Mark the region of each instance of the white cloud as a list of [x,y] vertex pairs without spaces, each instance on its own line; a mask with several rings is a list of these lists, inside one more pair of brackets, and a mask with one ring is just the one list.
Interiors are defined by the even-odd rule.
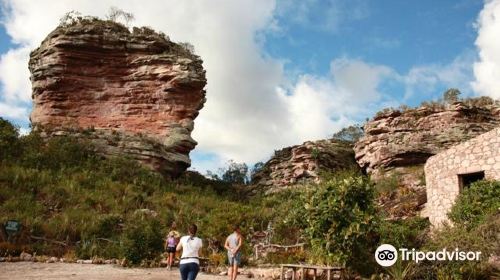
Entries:
[[472,71],[472,64],[475,57],[473,53],[469,51],[466,51],[449,63],[441,64],[431,64],[415,66],[410,69],[406,75],[400,77],[401,81],[405,84],[406,90],[404,99],[406,100],[415,96],[416,95],[423,95],[427,98],[432,97],[438,87],[445,88],[457,88],[466,96],[471,94],[471,90],[470,83],[473,76]]
[[18,106],[6,103],[0,102],[0,117],[5,117],[11,119],[17,119],[15,120],[23,119],[27,118],[28,112],[27,108],[26,107]]
[[[100,1],[82,0],[69,1],[63,0],[42,1],[22,0],[1,0],[4,6],[4,25],[16,46],[0,57],[0,81],[3,87],[0,98],[0,116],[27,120],[28,114],[25,104],[30,97],[29,75],[27,68],[29,51],[38,46],[45,36],[57,26],[60,17],[70,10],[77,10],[86,15],[103,16],[112,5],[136,15],[134,25],[145,25],[164,32],[174,41],[188,41],[194,45],[196,53],[202,57],[207,73],[207,102],[195,122],[193,137],[198,142],[197,153],[216,155],[205,158],[199,155],[193,165],[202,172],[212,164],[212,169],[229,159],[250,163],[266,159],[275,149],[309,140],[327,137],[344,126],[363,119],[378,110],[381,104],[395,104],[399,102],[380,88],[387,81],[401,84],[412,92],[425,85],[430,89],[439,84],[462,82],[466,81],[467,60],[460,58],[448,65],[431,65],[415,67],[406,74],[399,74],[389,67],[382,65],[374,65],[358,59],[346,58],[333,59],[330,66],[330,73],[324,76],[302,75],[293,85],[285,76],[282,61],[268,56],[263,50],[261,31],[278,30],[275,2],[266,0],[228,1],[219,0],[191,1],[157,0],[142,1],[104,0]],[[304,2],[304,9],[310,12],[313,0]],[[367,14],[361,9],[355,13],[359,20]],[[327,21],[321,24],[335,28],[337,23]],[[336,20],[344,18],[342,12],[338,12]],[[331,6],[332,10],[324,13],[335,13],[336,6]],[[348,2],[333,1],[331,5]]]
[[341,58],[332,61],[330,65],[330,75],[326,77],[318,77],[307,75],[300,77],[297,83],[289,95],[281,93],[290,111],[290,116],[293,121],[293,130],[297,138],[301,141],[321,139],[332,134],[343,127],[350,124],[359,119],[373,113],[370,109],[370,105],[381,100],[384,94],[377,89],[385,79],[394,77],[394,71],[385,66],[369,64],[363,61],[355,59]]
[[30,50],[27,46],[21,48],[13,49],[0,56],[0,68],[2,87],[2,91],[4,99],[9,102],[14,102],[18,101],[23,102],[30,102],[31,98],[31,89],[29,81],[28,58]]
[[[112,5],[133,13],[136,19],[134,25],[146,25],[165,32],[174,40],[191,42],[204,61],[204,66],[207,70],[207,102],[196,122],[193,136],[199,143],[198,150],[203,153],[211,153],[218,156],[218,161],[233,159],[237,161],[252,162],[264,159],[275,149],[307,140],[326,137],[349,121],[348,114],[360,110],[357,105],[379,99],[378,94],[371,84],[379,81],[377,74],[383,68],[375,68],[359,61],[337,60],[332,63],[332,77],[317,77],[303,76],[296,86],[283,93],[283,86],[288,83],[283,74],[283,62],[268,56],[262,51],[260,39],[256,37],[260,30],[276,29],[276,22],[273,13],[276,4],[272,1],[167,1],[161,0],[144,2],[111,0],[99,1],[52,1],[50,5],[42,1],[14,0],[3,0],[6,7],[5,24],[8,33],[19,46],[5,54],[0,64],[0,69],[8,69],[17,73],[17,77],[3,71],[0,78],[4,85],[3,98],[9,100],[26,101],[30,93],[27,69],[28,50],[37,47],[45,36],[57,26],[60,17],[70,10],[76,10],[88,15],[103,16]],[[27,116],[26,112],[17,110],[7,113],[12,117]],[[365,82],[357,83],[350,75],[362,75]],[[363,91],[359,97],[353,93],[358,90]],[[197,165],[207,166],[201,162]]]
[[488,96],[495,98],[500,99],[500,21],[500,0],[487,0],[483,9],[480,14],[477,22],[478,36],[475,43],[478,49],[480,60],[474,64],[474,70],[475,80],[472,84],[473,89],[479,94]]

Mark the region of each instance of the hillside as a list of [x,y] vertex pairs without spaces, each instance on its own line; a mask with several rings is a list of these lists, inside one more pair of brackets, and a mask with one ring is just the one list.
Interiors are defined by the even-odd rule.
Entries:
[[[54,138],[46,142],[35,132],[19,137],[16,129],[5,120],[0,119],[0,213],[2,225],[8,218],[22,222],[23,230],[15,243],[20,246],[13,246],[6,243],[6,233],[0,230],[0,257],[24,250],[39,255],[72,256],[82,258],[97,256],[108,258],[143,258],[144,251],[151,257],[162,251],[162,240],[171,223],[175,221],[182,233],[191,222],[198,224],[201,236],[218,250],[233,223],[239,223],[245,229],[264,230],[268,223],[284,213],[273,208],[275,197],[257,198],[248,203],[244,197],[239,197],[237,189],[223,182],[209,180],[198,174],[189,172],[175,180],[165,180],[161,175],[141,166],[133,160],[125,158],[104,158],[94,152],[91,142],[65,137]],[[136,249],[137,238],[145,238],[153,242]],[[285,238],[297,238],[293,235],[277,236],[281,242],[293,242]]]

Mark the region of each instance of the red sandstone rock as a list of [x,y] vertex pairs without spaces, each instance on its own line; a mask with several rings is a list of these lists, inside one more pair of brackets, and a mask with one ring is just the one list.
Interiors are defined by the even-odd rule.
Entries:
[[482,105],[466,104],[462,102],[457,102],[445,108],[430,108],[425,106],[415,109],[411,109],[404,112],[393,110],[379,114],[372,120],[366,123],[364,127],[365,134],[354,146],[357,163],[375,178],[382,172],[390,170],[397,170],[404,172],[405,168],[418,165],[423,166],[429,157],[445,150],[455,144],[460,143],[491,130],[500,124],[500,105],[497,103]]
[[299,145],[284,148],[275,152],[274,156],[264,165],[262,169],[252,176],[252,181],[255,186],[259,187],[263,187],[268,191],[276,191],[291,186],[302,183],[320,182],[320,171],[333,172],[344,169],[358,168],[354,158],[354,154],[351,143],[339,140],[327,139],[328,140],[309,141]]
[[34,126],[48,136],[70,134],[84,136],[92,140],[98,150],[105,155],[125,155],[138,160],[166,175],[176,176],[190,166],[189,153],[197,144],[190,136],[196,118],[205,101],[205,90],[206,80],[201,59],[184,48],[147,28],[134,28],[134,33],[116,22],[96,20],[81,20],[66,26],[60,26],[50,33],[38,48],[31,53],[29,65],[31,76],[34,103],[31,119]]

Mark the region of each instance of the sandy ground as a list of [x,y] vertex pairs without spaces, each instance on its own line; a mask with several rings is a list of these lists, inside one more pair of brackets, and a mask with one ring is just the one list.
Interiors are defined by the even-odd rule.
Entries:
[[[141,279],[148,280],[166,280],[164,279],[180,280],[180,275],[177,267],[170,271],[165,268],[151,268],[147,269],[133,268],[125,268],[115,265],[102,265],[80,264],[58,263],[10,262],[2,262],[0,265],[0,279],[18,280],[37,279],[44,280],[53,279],[62,280],[60,279],[80,280],[137,280]],[[197,276],[197,280],[222,280],[227,279],[227,276],[218,276],[201,273]]]

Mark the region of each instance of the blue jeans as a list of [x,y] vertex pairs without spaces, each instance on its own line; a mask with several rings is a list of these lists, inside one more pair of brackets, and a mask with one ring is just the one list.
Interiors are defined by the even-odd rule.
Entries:
[[180,269],[181,279],[184,280],[195,280],[197,275],[199,271],[199,265],[196,263],[187,263],[183,264],[180,264]]

